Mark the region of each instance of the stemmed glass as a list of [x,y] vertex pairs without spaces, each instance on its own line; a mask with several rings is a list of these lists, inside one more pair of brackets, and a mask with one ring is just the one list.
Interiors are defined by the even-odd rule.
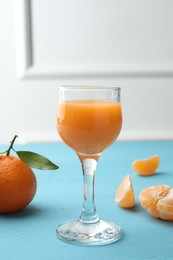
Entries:
[[97,162],[104,150],[116,140],[120,132],[122,124],[122,117],[120,99],[120,88],[116,87],[78,86],[63,86],[59,88],[58,97],[57,128],[60,136],[64,142],[75,151],[78,156],[82,166],[84,183],[84,198],[82,211],[80,217],[76,220],[63,223],[58,226],[56,230],[58,238],[66,242],[81,245],[101,245],[111,243],[120,239],[122,235],[122,230],[120,226],[115,223],[104,221],[99,218],[97,214],[94,198],[94,179]]

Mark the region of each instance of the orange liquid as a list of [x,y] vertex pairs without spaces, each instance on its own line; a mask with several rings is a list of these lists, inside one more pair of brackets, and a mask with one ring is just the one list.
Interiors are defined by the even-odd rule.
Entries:
[[103,150],[114,142],[118,136],[120,132],[122,124],[122,118],[121,107],[120,103],[116,103],[112,101],[96,101],[71,101],[63,102],[59,104],[57,121],[57,125],[58,131],[62,139],[66,144],[72,148],[79,154],[85,154],[92,155],[101,153]]

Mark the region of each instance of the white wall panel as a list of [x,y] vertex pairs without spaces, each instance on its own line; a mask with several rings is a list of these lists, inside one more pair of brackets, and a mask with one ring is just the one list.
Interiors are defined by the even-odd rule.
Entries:
[[173,8],[173,0],[120,0],[43,0],[9,0],[0,2],[0,116],[1,120],[0,135],[0,143],[8,143],[16,133],[20,136],[20,142],[29,142],[54,141],[58,140],[56,128],[56,115],[57,89],[58,85],[67,84],[117,85],[122,88],[123,128],[119,140],[140,140],[173,139],[173,122],[172,118],[173,106],[173,20],[172,12]]
[[[17,11],[17,15],[16,30],[21,32],[17,34],[19,48],[24,53],[17,57],[24,60],[27,65],[18,67],[19,71],[19,75],[28,78],[43,78],[80,77],[96,77],[137,76],[142,76],[173,75],[173,55],[172,48],[173,44],[172,29],[172,2],[161,0],[144,1],[138,0],[125,0],[121,1],[115,0],[43,0],[32,1],[18,0]],[[22,29],[25,24],[25,30]]]

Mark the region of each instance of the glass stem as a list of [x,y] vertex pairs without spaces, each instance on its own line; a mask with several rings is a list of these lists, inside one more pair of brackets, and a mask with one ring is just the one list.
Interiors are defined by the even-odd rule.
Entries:
[[82,161],[83,176],[84,182],[84,199],[82,212],[80,217],[80,221],[83,223],[88,224],[93,224],[98,222],[99,221],[99,217],[97,216],[95,203],[94,198],[94,184],[95,172],[97,164],[97,161],[94,159],[87,158]]

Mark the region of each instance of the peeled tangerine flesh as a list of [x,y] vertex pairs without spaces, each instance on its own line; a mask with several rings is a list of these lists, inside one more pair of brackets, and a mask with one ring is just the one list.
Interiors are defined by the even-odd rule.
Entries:
[[134,191],[132,185],[132,183],[130,175],[126,175],[120,184],[118,188],[116,193],[115,200],[120,207],[125,208],[130,208],[134,207],[135,203],[134,196]]
[[142,207],[148,211],[148,213],[154,217],[162,219],[167,220],[173,221],[173,188],[167,185],[160,185],[156,186],[153,186],[142,190],[139,196],[139,200]]
[[173,221],[173,188],[171,188],[168,192],[168,194],[163,198],[159,200],[157,206],[159,213],[159,217],[162,219],[169,220]]

